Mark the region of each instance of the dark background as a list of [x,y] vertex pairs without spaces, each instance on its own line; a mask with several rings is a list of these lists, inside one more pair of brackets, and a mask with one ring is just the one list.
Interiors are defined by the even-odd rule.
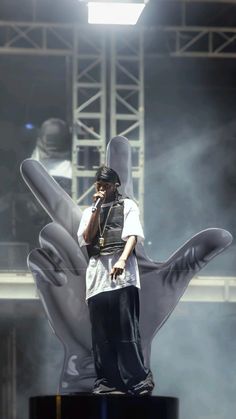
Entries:
[[[145,221],[146,248],[149,255],[156,260],[163,260],[185,241],[200,230],[210,227],[223,227],[236,236],[235,214],[236,210],[236,94],[236,59],[182,58],[170,58],[166,52],[161,56],[155,55],[155,39],[145,46]],[[178,396],[181,401],[181,419],[235,419],[235,338],[236,312],[234,303],[181,303],[155,339],[152,349],[152,368],[157,386],[154,394]],[[31,246],[37,245],[37,236],[28,230],[24,212],[4,210],[4,205],[17,194],[23,194],[27,191],[19,173],[19,167],[22,160],[30,156],[35,146],[39,128],[43,121],[51,117],[57,117],[69,121],[67,63],[65,58],[0,55],[0,222],[1,242],[12,241],[29,242]],[[63,356],[62,347],[49,328],[40,302],[10,301],[1,302],[0,335],[3,342],[13,329],[17,337],[17,419],[25,419],[27,415],[27,399],[30,395],[55,393]],[[0,19],[5,20],[74,23],[84,23],[86,18],[85,6],[73,0],[2,0],[0,4]],[[234,27],[236,23],[236,5],[219,3],[188,3],[187,8],[187,23],[193,25]],[[139,22],[138,26],[176,25],[181,23],[181,6],[178,1],[171,2],[150,0]],[[210,265],[203,273],[207,275],[235,276],[235,245]],[[24,125],[30,122],[35,127],[28,131]],[[16,217],[16,224],[12,225],[12,217]]]

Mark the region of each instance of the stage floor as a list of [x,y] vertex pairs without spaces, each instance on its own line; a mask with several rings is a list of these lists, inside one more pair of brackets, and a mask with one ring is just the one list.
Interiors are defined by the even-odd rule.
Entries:
[[62,419],[142,419],[178,419],[178,399],[171,397],[149,396],[109,395],[95,395],[88,393],[79,393],[75,395],[40,396],[30,398],[30,410],[29,419]]

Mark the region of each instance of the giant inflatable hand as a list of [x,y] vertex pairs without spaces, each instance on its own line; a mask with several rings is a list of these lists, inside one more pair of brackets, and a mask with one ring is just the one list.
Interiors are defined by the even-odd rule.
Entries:
[[[49,321],[55,333],[61,341],[64,347],[65,354],[59,387],[60,393],[68,393],[91,390],[95,376],[91,348],[90,324],[88,308],[85,302],[85,275],[88,259],[86,250],[80,248],[77,242],[77,232],[81,217],[81,212],[79,208],[54,180],[39,162],[29,159],[22,163],[21,170],[23,178],[31,190],[53,221],[42,230],[39,237],[40,248],[32,251],[29,256],[28,263],[34,277],[39,294],[42,301]],[[176,251],[167,261],[160,263],[152,261],[146,256],[143,246],[139,244],[136,249],[141,279],[141,302],[140,327],[145,363],[147,367],[150,363],[151,343],[156,333],[174,309],[186,289],[191,278],[213,258],[224,250],[232,241],[232,235],[224,229],[212,228],[203,231],[197,234]],[[133,196],[131,162],[131,150],[127,139],[123,137],[115,137],[110,141],[107,151],[107,165],[116,170],[120,177],[122,194],[129,197]]]

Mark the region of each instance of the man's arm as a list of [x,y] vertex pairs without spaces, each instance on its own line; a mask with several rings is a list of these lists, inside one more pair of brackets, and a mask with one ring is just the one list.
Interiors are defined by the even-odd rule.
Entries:
[[92,213],[88,224],[83,234],[83,237],[86,243],[91,243],[97,232],[98,228],[98,222],[99,218],[100,208],[96,208],[98,209],[93,213]]
[[83,234],[83,237],[86,243],[91,243],[91,242],[96,235],[98,228],[99,220],[99,216],[101,208],[102,203],[105,197],[105,193],[104,191],[100,191],[96,193],[95,193],[93,197],[96,202],[96,199],[101,198],[99,203],[95,212],[91,214],[91,216],[87,226]]
[[137,242],[137,237],[133,235],[130,235],[127,240],[123,251],[119,259],[115,264],[112,269],[110,273],[111,277],[112,280],[114,275],[115,280],[117,276],[122,274],[125,268],[126,262],[128,258],[133,251]]

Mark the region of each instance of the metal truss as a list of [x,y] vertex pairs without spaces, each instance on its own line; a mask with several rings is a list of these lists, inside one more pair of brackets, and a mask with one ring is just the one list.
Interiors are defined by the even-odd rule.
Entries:
[[173,57],[191,57],[196,58],[200,57],[211,58],[236,58],[236,28],[214,28],[183,26],[176,27],[166,27],[154,28],[151,36],[148,32],[146,40],[152,38],[155,32],[156,43],[150,55],[156,55],[160,56],[168,54]]
[[[181,299],[184,302],[223,302],[236,303],[236,277],[199,276],[192,279],[186,291]],[[0,273],[0,300],[14,299],[15,300],[36,300],[39,298],[32,275],[29,273]]]
[[[145,28],[144,32],[145,36],[145,49],[150,53],[169,53],[176,56],[193,56],[234,58],[236,53],[235,37],[236,33],[236,29],[227,27],[207,27],[182,25],[180,26],[167,26],[151,28]],[[0,54],[39,55],[72,55],[74,54],[77,27],[72,25],[68,25],[48,23],[12,22],[0,22]],[[134,33],[140,32],[134,29]],[[149,46],[151,40],[151,50]]]
[[90,192],[92,191],[93,187],[95,173],[98,167],[105,162],[106,138],[106,55],[105,38],[103,34],[99,35],[92,30],[83,30],[77,29],[75,32],[73,58],[73,101],[72,105],[73,113],[73,125],[74,129],[73,136],[73,172],[72,195],[75,201],[82,206],[87,205],[91,202]]
[[110,117],[110,123],[111,137],[118,135],[128,136],[132,151],[132,155],[134,187],[134,193],[139,205],[141,216],[143,219],[144,195],[144,146],[145,142],[144,133],[144,70],[143,47],[143,31],[135,32],[125,34],[121,38],[119,33],[114,32],[111,41],[111,74],[110,97],[111,104]]
[[[154,54],[168,54],[181,57],[192,56],[190,57],[235,58],[236,54],[236,29],[227,27],[209,27],[181,25],[182,26],[168,26],[149,28],[144,28],[144,45],[145,57]],[[39,55],[48,55],[73,56],[76,46],[76,33],[81,32],[91,33],[92,29],[85,28],[71,25],[47,23],[15,22],[0,22],[0,54]],[[139,36],[140,30],[134,28],[132,32]]]
[[[132,141],[134,158],[137,162],[134,168],[134,176],[137,181],[136,196],[143,214],[144,148],[144,115],[143,56],[142,33],[134,31],[133,36],[124,42],[117,33],[112,39],[105,40],[104,32],[95,31],[91,28],[60,25],[17,22],[0,22],[0,54],[55,55],[68,55],[72,57],[73,103],[72,102],[74,131],[73,136],[73,173],[72,196],[81,206],[88,204],[94,176],[96,170],[105,160],[106,138],[106,98],[108,90],[106,84],[106,69],[108,60],[105,43],[111,43],[111,81],[110,85],[111,97],[111,128],[109,138],[118,134],[130,134]],[[121,82],[117,81],[121,75]],[[116,116],[115,112],[120,112]]]
[[29,55],[55,55],[64,56],[73,54],[74,34],[75,29],[70,25],[48,23],[24,22],[14,22],[0,21],[0,54]]

